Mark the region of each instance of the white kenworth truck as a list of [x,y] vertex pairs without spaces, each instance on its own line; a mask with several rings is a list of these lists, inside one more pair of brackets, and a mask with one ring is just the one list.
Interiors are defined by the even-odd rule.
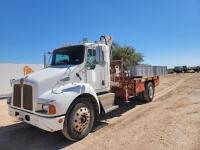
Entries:
[[52,132],[62,130],[63,135],[68,139],[72,141],[77,141],[85,137],[92,130],[95,123],[101,119],[101,116],[119,107],[116,99],[120,99],[122,101],[129,101],[131,97],[141,95],[145,101],[152,101],[154,94],[155,88],[159,83],[159,77],[157,76],[144,77],[140,76],[134,77],[129,75],[121,60],[111,62],[111,53],[112,38],[109,36],[101,36],[99,41],[92,43],[85,43],[65,46],[61,48],[55,49],[52,53],[51,63],[39,71],[27,75],[19,79],[12,80],[13,91],[10,99],[8,99],[9,115],[17,118],[20,120],[45,130]]

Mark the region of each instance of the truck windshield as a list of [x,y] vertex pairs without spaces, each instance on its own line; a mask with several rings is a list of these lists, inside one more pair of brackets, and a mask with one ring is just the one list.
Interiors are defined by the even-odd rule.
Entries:
[[55,50],[53,53],[53,56],[51,65],[66,65],[64,64],[69,65],[67,64],[71,65],[75,65],[80,64],[83,62],[84,58],[84,49],[85,49],[83,45],[78,45],[80,46],[75,46],[67,47]]

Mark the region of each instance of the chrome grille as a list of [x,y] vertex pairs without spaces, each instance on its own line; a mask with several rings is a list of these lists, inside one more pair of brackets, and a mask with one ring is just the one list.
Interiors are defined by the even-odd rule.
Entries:
[[32,86],[28,85],[24,85],[23,88],[23,108],[25,109],[32,110],[33,109],[32,106],[33,108],[32,99]]
[[13,105],[17,107],[21,107],[21,89],[20,84],[15,84],[14,86],[13,99]]
[[[32,110],[33,110],[33,103],[32,101],[33,97],[32,90],[32,86],[24,84],[21,88],[20,84],[16,84],[14,85],[13,100],[13,106],[20,107],[20,108],[22,107],[21,103],[21,99],[23,98],[23,109]],[[22,98],[21,92],[22,89],[23,91],[23,97]]]

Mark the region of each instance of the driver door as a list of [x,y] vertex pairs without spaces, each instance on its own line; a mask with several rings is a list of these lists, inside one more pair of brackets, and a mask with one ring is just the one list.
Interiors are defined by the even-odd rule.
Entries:
[[86,63],[87,69],[87,83],[89,83],[95,90],[95,92],[103,92],[105,88],[105,63],[103,59],[104,59],[104,55],[102,49],[99,47],[95,48],[88,48],[87,57],[87,65]]

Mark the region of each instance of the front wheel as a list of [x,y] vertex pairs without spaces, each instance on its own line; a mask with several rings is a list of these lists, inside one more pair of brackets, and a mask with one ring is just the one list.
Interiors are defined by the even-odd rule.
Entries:
[[68,115],[66,114],[65,120],[63,128],[63,135],[68,139],[72,141],[76,141],[80,140],[88,135],[91,130],[92,130],[94,122],[94,111],[93,107],[91,103],[88,99],[83,98],[79,98],[77,103],[75,104],[74,105]]
[[148,82],[146,83],[145,84],[145,90],[142,94],[143,96],[143,100],[147,102],[151,102],[152,101],[154,97],[155,89],[154,84],[152,82]]

